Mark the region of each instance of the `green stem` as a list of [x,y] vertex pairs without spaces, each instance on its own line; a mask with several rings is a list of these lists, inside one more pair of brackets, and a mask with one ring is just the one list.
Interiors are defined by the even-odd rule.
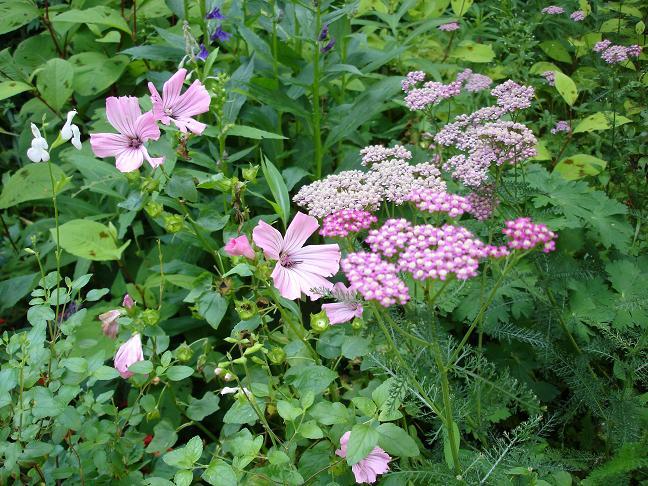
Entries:
[[[319,84],[320,80],[320,52],[317,40],[314,45],[314,55],[313,59],[314,69],[312,91],[313,114],[312,119],[314,147],[315,169],[315,180],[321,179],[322,173],[322,158],[321,123],[320,100]],[[320,2],[316,2],[316,26],[315,38],[316,40],[321,29],[321,15]]]
[[59,316],[60,297],[61,265],[60,257],[61,256],[59,221],[59,217],[56,190],[56,185],[52,169],[51,159],[48,163],[49,174],[52,190],[52,199],[54,211],[56,238],[56,250],[55,254],[57,275],[56,294],[55,321],[55,329],[57,329]]

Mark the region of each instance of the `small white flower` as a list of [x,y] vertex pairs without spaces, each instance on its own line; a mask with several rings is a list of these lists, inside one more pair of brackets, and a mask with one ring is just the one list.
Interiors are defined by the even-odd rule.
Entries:
[[72,124],[72,120],[77,113],[75,110],[68,112],[66,122],[60,131],[61,137],[65,141],[71,140],[71,142],[76,149],[80,150],[81,148],[80,129],[74,124]]
[[33,139],[31,143],[31,148],[27,150],[27,155],[29,159],[33,162],[45,162],[49,161],[48,144],[46,140],[42,137],[40,132],[37,126],[33,123],[31,123],[31,128],[33,136]]
[[243,387],[225,387],[221,390],[220,394],[222,395],[231,394],[236,394],[236,396],[243,394],[250,398],[252,397],[252,394],[247,388]]

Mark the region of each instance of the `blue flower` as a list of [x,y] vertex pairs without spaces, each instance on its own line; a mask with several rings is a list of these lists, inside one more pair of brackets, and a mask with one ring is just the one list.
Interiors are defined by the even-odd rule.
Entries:
[[221,26],[218,26],[211,35],[210,37],[211,41],[215,41],[226,42],[230,39],[231,35],[231,34],[223,30]]
[[218,7],[216,7],[210,11],[206,16],[206,19],[214,20],[215,19],[222,20],[225,18]]
[[334,38],[331,38],[329,42],[324,46],[320,49],[321,53],[325,53],[324,54],[328,52],[335,46],[335,42],[336,42]]
[[201,60],[204,61],[205,61],[209,54],[209,53],[204,44],[200,44],[200,50],[196,57]]
[[318,40],[319,41],[323,41],[328,37],[329,33],[328,24],[324,24],[319,35]]

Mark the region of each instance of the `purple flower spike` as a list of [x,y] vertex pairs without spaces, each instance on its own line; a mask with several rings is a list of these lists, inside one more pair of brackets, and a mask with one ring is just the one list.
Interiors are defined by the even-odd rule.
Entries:
[[211,41],[227,42],[230,38],[231,34],[223,30],[221,26],[218,26],[211,35],[210,37]]
[[200,60],[204,62],[207,58],[209,54],[209,53],[204,44],[200,44],[200,50],[196,57]]
[[327,39],[329,34],[329,31],[328,24],[324,24],[319,35],[318,40],[319,41],[323,41]]
[[321,53],[325,53],[324,54],[330,51],[335,46],[335,42],[336,42],[334,38],[331,38],[329,42],[324,46],[321,49]]
[[213,20],[222,20],[225,18],[218,7],[217,7],[213,9],[206,15],[206,19]]

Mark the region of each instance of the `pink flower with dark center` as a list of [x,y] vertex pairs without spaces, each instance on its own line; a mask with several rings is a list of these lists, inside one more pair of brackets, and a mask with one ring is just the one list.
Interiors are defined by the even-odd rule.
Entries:
[[255,254],[248,240],[246,235],[242,235],[235,238],[231,238],[227,244],[224,249],[227,254],[231,256],[245,256],[246,258],[253,259],[255,258]]
[[356,297],[356,292],[347,288],[343,283],[339,282],[334,285],[332,292],[332,296],[339,302],[323,304],[322,308],[326,313],[329,320],[330,324],[338,324],[350,321],[355,318],[361,318],[363,314],[363,307]]
[[206,125],[197,121],[191,117],[209,111],[210,97],[208,92],[199,80],[195,80],[184,93],[180,95],[187,72],[186,69],[182,68],[168,80],[164,84],[162,98],[153,84],[149,81],[148,85],[151,95],[153,106],[152,112],[156,120],[160,120],[163,124],[168,125],[173,122],[180,131],[185,133],[189,131],[199,135],[204,131]]
[[121,310],[111,310],[101,314],[98,317],[101,322],[102,331],[105,336],[110,338],[115,339],[119,330],[119,325],[117,321],[121,314]]
[[144,360],[140,333],[135,333],[130,339],[120,346],[115,355],[114,360],[114,367],[125,380],[135,374],[127,369],[135,363]]
[[[378,475],[386,473],[389,469],[389,463],[392,459],[384,450],[379,447],[376,447],[363,459],[351,466],[355,478],[356,484],[366,483],[371,484],[376,483]],[[350,438],[351,432],[347,431],[340,439],[340,449],[336,450],[336,454],[340,457],[346,458],[347,454],[347,445]]]
[[303,292],[313,300],[319,299],[318,289],[332,289],[334,285],[324,277],[330,277],[337,273],[341,256],[339,246],[335,244],[313,245],[303,246],[307,239],[316,231],[319,226],[316,218],[298,212],[286,231],[284,238],[278,230],[261,220],[253,231],[254,244],[263,249],[267,259],[278,260],[272,274],[275,286],[283,297],[292,300],[299,298]]
[[98,157],[116,157],[116,168],[122,172],[130,172],[138,169],[142,165],[144,158],[154,168],[162,164],[164,160],[163,156],[159,158],[150,157],[144,143],[149,140],[157,140],[160,136],[160,131],[151,112],[142,114],[137,98],[125,96],[127,97],[110,97],[106,99],[106,115],[109,122],[120,133],[98,133],[90,135],[90,143],[94,154]]

